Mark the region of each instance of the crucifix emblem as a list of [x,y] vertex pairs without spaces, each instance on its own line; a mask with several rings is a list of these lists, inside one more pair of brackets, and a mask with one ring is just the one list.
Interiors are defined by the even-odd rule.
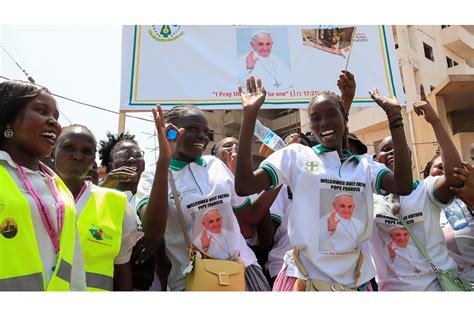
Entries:
[[307,161],[305,165],[305,170],[313,173],[318,172],[319,168],[320,167],[318,162],[316,161]]

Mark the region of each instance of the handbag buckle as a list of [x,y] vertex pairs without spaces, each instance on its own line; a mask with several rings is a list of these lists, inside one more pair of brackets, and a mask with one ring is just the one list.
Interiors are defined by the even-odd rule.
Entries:
[[228,274],[223,272],[219,272],[218,276],[219,278],[219,283],[220,285],[224,285],[228,286],[229,284],[229,279]]
[[332,284],[331,286],[331,290],[335,292],[336,291],[343,291],[344,289],[345,288],[341,285],[336,283],[337,284]]

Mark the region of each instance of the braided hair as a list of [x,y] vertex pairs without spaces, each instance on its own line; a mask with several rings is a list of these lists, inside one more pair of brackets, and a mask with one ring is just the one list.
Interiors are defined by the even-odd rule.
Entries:
[[425,178],[429,177],[431,168],[432,168],[433,163],[439,156],[440,158],[440,152],[437,151],[433,157],[431,159],[426,165],[423,171],[422,172],[424,178]]
[[99,157],[101,161],[101,165],[106,167],[106,172],[111,172],[111,164],[113,159],[112,154],[115,147],[124,142],[128,142],[138,146],[138,143],[134,139],[136,135],[130,134],[127,132],[119,134],[113,134],[107,131],[107,140],[101,140],[99,143],[100,147],[99,152]]
[[175,106],[165,114],[165,119],[166,123],[171,123],[178,127],[180,127],[180,120],[185,116],[187,112],[195,112],[203,114],[202,110],[195,106],[191,104],[186,104],[184,105],[179,105]]
[[342,140],[342,145],[343,149],[345,149],[349,148],[348,136],[349,132],[347,124],[349,119],[348,114],[345,110],[344,103],[344,102],[341,97],[333,92],[329,91],[318,91],[316,95],[310,100],[308,107],[308,111],[310,110],[311,106],[315,104],[320,97],[326,98],[332,101],[339,106],[339,110],[341,113],[343,117],[344,121],[344,132]]

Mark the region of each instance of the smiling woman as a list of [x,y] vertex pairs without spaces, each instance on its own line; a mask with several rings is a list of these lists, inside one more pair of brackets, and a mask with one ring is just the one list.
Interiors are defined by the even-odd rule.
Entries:
[[[83,258],[75,257],[74,264],[85,268],[87,290],[91,291],[104,290],[132,290],[132,271],[129,263],[133,247],[137,241],[138,233],[134,212],[123,193],[110,189],[98,187],[85,179],[95,160],[96,148],[96,139],[92,133],[87,127],[80,125],[72,125],[64,128],[55,148],[54,153],[55,168],[74,196],[78,217],[77,223],[79,240],[75,247],[82,250]],[[77,288],[79,284],[73,283],[73,289]]]
[[51,290],[68,291],[71,287],[72,275],[84,275],[73,264],[73,258],[76,254],[74,245],[76,226],[76,213],[72,196],[60,178],[50,169],[38,160],[43,157],[49,156],[62,129],[58,122],[58,111],[55,100],[46,88],[26,82],[18,81],[5,81],[0,84],[0,182],[2,186],[0,193],[0,200],[4,206],[0,216],[0,284],[0,290],[32,290],[36,291]]
[[[270,289],[254,254],[246,244],[233,211],[243,211],[250,207],[250,198],[237,196],[234,189],[234,176],[221,160],[213,156],[203,156],[204,151],[209,142],[208,133],[208,121],[200,109],[191,105],[175,106],[165,117],[159,105],[154,110],[155,123],[157,128],[160,151],[155,170],[145,171],[141,177],[137,192],[137,209],[142,221],[145,234],[157,243],[166,236],[166,248],[171,264],[171,270],[168,279],[169,288],[173,291],[182,291],[185,287],[186,273],[182,273],[184,266],[190,262],[179,219],[176,203],[180,203],[184,216],[182,224],[187,228],[184,233],[194,241],[194,246],[205,255],[212,255],[215,259],[234,260],[241,259],[245,264],[246,291],[264,291]],[[168,181],[169,172],[173,176],[177,189],[180,193],[180,202],[174,200]],[[178,135],[175,140],[170,140],[165,136],[170,129],[176,131]],[[209,224],[210,218],[219,222],[217,226]]]
[[[251,77],[246,80],[246,92],[239,86],[243,110],[243,119],[240,132],[235,182],[237,193],[241,195],[252,194],[284,184],[289,186],[293,195],[289,218],[290,243],[297,246],[286,253],[283,266],[275,282],[273,289],[277,291],[338,289],[351,290],[365,290],[375,274],[368,249],[362,245],[369,239],[372,226],[373,208],[373,193],[384,191],[406,194],[410,187],[411,173],[408,151],[400,117],[394,116],[391,120],[393,137],[397,139],[395,152],[399,168],[392,173],[383,165],[373,161],[370,155],[354,155],[347,149],[348,113],[342,98],[331,92],[321,92],[310,101],[308,111],[312,133],[320,144],[311,148],[295,143],[278,150],[265,159],[257,170],[253,171],[251,152],[251,140],[258,112],[265,100],[266,93],[261,80]],[[397,101],[379,95],[378,91],[374,90],[371,95],[378,105],[388,113],[393,116],[399,108]]]

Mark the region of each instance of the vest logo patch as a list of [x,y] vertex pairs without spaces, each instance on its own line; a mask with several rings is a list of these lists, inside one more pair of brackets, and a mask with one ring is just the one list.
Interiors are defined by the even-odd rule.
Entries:
[[92,225],[90,229],[89,227],[89,231],[94,239],[99,240],[103,240],[105,239],[112,240],[112,236],[111,235],[104,232],[102,228],[97,225],[93,224]]
[[320,165],[318,161],[313,160],[311,161],[307,161],[305,164],[305,169],[307,172],[316,173],[320,170]]
[[6,218],[0,225],[0,229],[2,236],[8,239],[14,238],[16,235],[18,231],[18,226],[15,220],[11,218]]

